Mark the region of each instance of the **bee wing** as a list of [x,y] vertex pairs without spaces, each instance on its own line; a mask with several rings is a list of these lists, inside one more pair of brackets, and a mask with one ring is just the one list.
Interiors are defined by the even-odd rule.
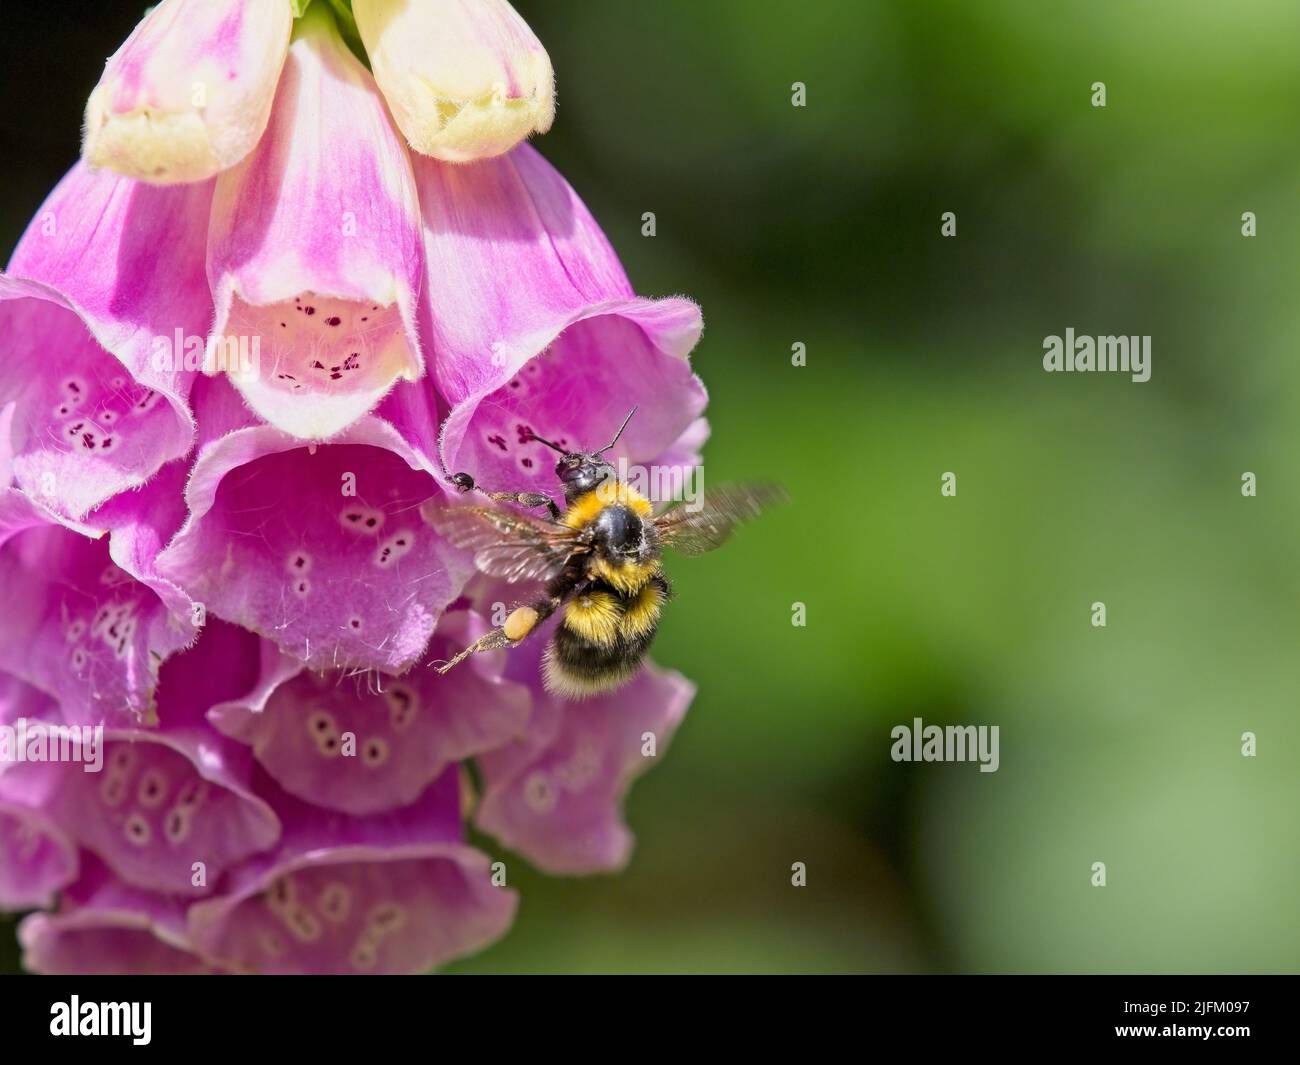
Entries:
[[491,507],[446,505],[430,499],[420,508],[424,520],[456,547],[474,551],[475,566],[483,573],[512,582],[531,580],[548,580],[560,572],[571,555],[583,548],[577,543],[575,530],[517,513]]
[[780,486],[766,483],[725,485],[706,491],[703,507],[693,511],[680,503],[654,520],[662,545],[688,557],[704,553],[724,543],[740,523],[753,518],[769,507],[785,501],[787,495]]

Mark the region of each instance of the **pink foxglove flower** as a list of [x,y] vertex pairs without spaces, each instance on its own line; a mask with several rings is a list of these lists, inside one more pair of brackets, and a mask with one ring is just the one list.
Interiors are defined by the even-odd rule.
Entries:
[[248,863],[230,878],[223,893],[194,905],[187,916],[190,936],[197,950],[235,971],[281,973],[416,973],[475,950],[500,936],[512,921],[518,898],[511,889],[493,884],[488,857],[464,844],[457,770],[448,770],[413,803],[380,815],[353,817],[299,802],[265,785],[285,824],[280,846]]
[[[268,667],[264,680],[245,698],[213,706],[207,717],[218,730],[250,745],[257,760],[286,791],[320,807],[357,815],[386,810],[411,803],[450,766],[524,737],[534,709],[528,687],[501,678],[504,654],[497,652],[456,676],[440,677],[430,669],[415,669],[396,679],[309,671],[298,658],[281,654]],[[432,660],[445,659],[483,634],[489,627],[481,617],[464,609],[445,613],[428,652]]]
[[237,163],[254,147],[266,126],[279,73],[285,58],[292,18],[290,0],[160,0],[110,60],[86,107],[84,155],[88,162],[132,178],[163,184],[204,180]]
[[25,967],[32,972],[86,975],[146,974],[195,975],[222,971],[192,950],[185,923],[187,903],[180,898],[130,887],[119,880],[97,859],[86,857],[82,874],[63,894],[57,912],[32,914],[19,925],[19,936]]
[[569,702],[543,691],[539,679],[542,642],[516,649],[508,673],[525,679],[534,693],[534,709],[526,734],[479,757],[484,789],[475,816],[475,825],[547,872],[564,876],[622,869],[631,856],[633,838],[622,818],[622,801],[633,780],[662,757],[694,694],[694,686],[679,674],[649,664],[629,686],[580,702]]
[[[0,775],[0,796],[34,803],[61,824],[69,838],[108,867],[123,882],[149,891],[191,897],[203,895],[226,868],[275,844],[280,835],[279,820],[268,804],[251,791],[254,764],[245,748],[213,734],[202,716],[210,705],[246,688],[256,669],[258,642],[254,635],[214,621],[193,647],[169,659],[162,668],[157,707],[158,726],[103,728],[97,768],[91,762],[29,761],[8,764]],[[194,877],[192,863],[201,858],[205,869],[201,878]]]
[[648,465],[659,461],[687,434],[702,443],[701,417],[707,395],[686,361],[703,328],[698,306],[684,298],[646,300],[636,296],[612,248],[571,186],[530,146],[522,145],[506,156],[464,167],[417,159],[416,172],[423,215],[427,286],[422,308],[434,378],[449,410],[442,431],[443,454],[450,469],[472,471],[480,484],[546,492],[555,491],[554,454],[530,434],[575,447],[606,439],[631,407],[641,405],[611,457]]
[[186,455],[194,440],[194,422],[186,400],[194,375],[168,355],[177,336],[205,336],[213,309],[202,263],[212,191],[211,182],[162,190],[77,164],[39,209],[10,260],[7,277],[0,277],[0,329],[7,355],[0,363],[0,404],[14,404],[13,422],[4,446],[12,456],[13,481],[21,490],[74,520],[116,493],[142,485],[166,462]]
[[[282,656],[248,631],[213,620],[193,647],[169,659],[161,672],[158,727],[104,730],[101,769],[60,761],[7,762],[0,774],[1,899],[10,906],[47,902],[54,891],[62,891],[58,915],[31,917],[21,931],[29,966],[44,971],[416,972],[477,948],[505,932],[517,904],[513,892],[493,882],[489,858],[463,844],[459,769],[452,763],[431,777],[391,748],[392,760],[360,754],[354,770],[373,779],[373,795],[352,784],[353,795],[365,795],[363,816],[334,812],[348,800],[310,803],[288,793],[273,774],[301,783],[301,765],[322,758],[319,750],[254,761],[260,752],[226,737],[208,724],[206,710],[237,705],[229,696],[268,687],[264,678],[289,674]],[[395,727],[392,711],[379,713],[345,686],[335,704],[358,726],[362,748],[387,730],[419,730],[426,707],[414,705]],[[52,701],[0,675],[1,724],[56,715]],[[528,703],[517,687],[501,700],[521,722]],[[330,759],[337,765],[345,757],[337,741]]]
[[517,901],[496,858],[465,844],[467,821],[547,873],[578,874],[619,869],[632,853],[621,801],[634,779],[662,757],[694,693],[688,680],[650,663],[626,688],[577,704],[545,692],[539,667],[545,632],[514,649],[481,654],[444,676],[434,668],[496,626],[519,590],[476,575],[473,560],[420,517],[426,503],[460,498],[448,475],[466,469],[486,488],[558,494],[552,455],[533,434],[573,447],[601,443],[634,404],[638,413],[607,458],[647,466],[693,467],[708,433],[705,390],[687,362],[703,324],[690,299],[638,297],[600,228],[566,181],[522,138],[551,124],[554,80],[544,50],[509,6],[497,0],[354,0],[372,72],[344,45],[329,5],[316,0],[294,24],[288,0],[163,0],[110,62],[89,106],[85,154],[39,210],[0,281],[0,579],[13,605],[0,616],[0,753],[21,728],[99,727],[98,768],[61,757],[0,761],[0,907],[49,907],[20,926],[26,966],[44,972],[418,972],[485,947],[509,928]]
[[183,485],[183,467],[174,462],[141,491],[121,494],[98,508],[88,520],[94,524],[73,526],[55,521],[54,516],[16,490],[0,497],[0,582],[18,608],[0,613],[0,668],[54,699],[59,720],[72,724],[102,724],[130,728],[157,722],[154,694],[160,663],[193,640],[196,631],[191,600],[178,586],[159,575],[154,565],[160,549],[179,527],[185,511],[177,496]]
[[[263,634],[311,668],[376,669],[397,675],[420,659],[442,611],[456,596],[470,572],[469,564],[419,520],[419,504],[443,489],[388,421],[368,416],[326,445],[312,446],[261,423],[227,432],[200,448],[185,491],[190,515],[158,561],[159,570],[207,605],[214,614]],[[197,405],[216,419],[216,402]]]
[[[44,810],[38,796],[32,794],[7,796],[0,793],[0,893],[0,909],[18,909],[52,905],[57,892],[75,880],[79,868],[77,848],[49,811]],[[8,673],[0,672],[0,725],[12,726],[21,715],[30,714],[37,720],[50,719],[57,715],[57,704],[53,698]],[[0,792],[4,775],[11,762],[0,762]],[[6,759],[12,759],[15,753],[7,742],[3,748]]]
[[[418,206],[410,161],[370,74],[347,48],[322,5],[317,5],[298,23],[281,78],[271,121],[255,152],[217,181],[209,231],[208,272],[217,307],[209,370],[225,369],[254,411],[270,424],[302,438],[326,438],[337,434],[374,406],[398,379],[419,379],[423,366],[415,324],[415,302],[421,274]],[[257,338],[259,349],[248,365],[234,356],[242,337]]]

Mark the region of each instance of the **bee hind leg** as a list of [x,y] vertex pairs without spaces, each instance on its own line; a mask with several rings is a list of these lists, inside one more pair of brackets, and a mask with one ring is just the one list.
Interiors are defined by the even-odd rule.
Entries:
[[502,626],[490,630],[469,646],[444,663],[434,665],[436,672],[442,675],[474,653],[511,647],[522,641],[536,626],[556,609],[558,601],[546,599],[532,605],[519,606],[511,612]]
[[494,650],[511,646],[514,642],[505,633],[503,628],[497,628],[490,631],[447,661],[439,663],[430,663],[439,675],[444,675],[452,668],[473,654],[482,651]]

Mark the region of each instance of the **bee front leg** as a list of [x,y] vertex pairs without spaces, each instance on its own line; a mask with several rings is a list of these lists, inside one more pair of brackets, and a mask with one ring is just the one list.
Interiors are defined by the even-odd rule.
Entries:
[[462,472],[451,476],[448,481],[462,492],[477,491],[496,501],[514,503],[532,508],[546,505],[552,520],[558,520],[562,512],[551,497],[541,493],[529,492],[491,492],[478,485],[470,474]]

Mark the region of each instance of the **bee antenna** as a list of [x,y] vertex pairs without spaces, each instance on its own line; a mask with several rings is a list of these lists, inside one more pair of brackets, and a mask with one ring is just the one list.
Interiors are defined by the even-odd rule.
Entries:
[[530,430],[530,438],[545,445],[562,454],[567,455],[568,453],[565,449],[539,436]]
[[634,406],[625,418],[614,437],[609,444],[595,452],[594,455],[600,455],[613,447],[617,443],[631,418],[636,412],[638,407]]

